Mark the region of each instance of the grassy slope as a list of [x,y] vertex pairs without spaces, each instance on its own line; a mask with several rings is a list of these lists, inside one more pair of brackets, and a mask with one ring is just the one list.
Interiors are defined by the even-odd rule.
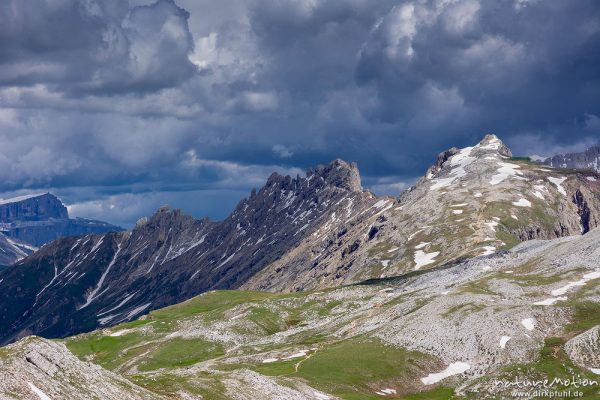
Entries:
[[[183,303],[152,312],[141,320],[119,325],[108,330],[94,332],[66,339],[67,347],[81,359],[92,361],[117,372],[128,372],[128,378],[140,385],[161,394],[173,394],[181,390],[217,399],[222,398],[224,390],[219,380],[235,369],[250,369],[267,376],[273,377],[283,384],[291,384],[299,380],[325,392],[331,393],[346,399],[361,399],[382,398],[374,392],[387,388],[397,389],[399,395],[392,398],[420,399],[450,399],[453,393],[453,389],[437,388],[427,394],[418,394],[420,377],[426,375],[432,366],[441,367],[435,359],[423,354],[385,345],[376,339],[365,337],[348,339],[330,338],[327,332],[309,332],[293,335],[284,343],[240,349],[242,354],[276,350],[292,352],[300,345],[313,348],[308,357],[262,364],[263,356],[242,362],[223,359],[224,350],[221,344],[201,339],[166,338],[185,322],[199,319],[205,322],[216,321],[223,318],[226,311],[241,304],[250,308],[243,319],[252,323],[264,337],[304,324],[307,317],[326,318],[341,301],[318,302],[306,299],[308,294],[277,295],[266,293],[234,291],[215,291],[195,298]],[[182,375],[176,369],[211,359],[217,373],[209,374],[197,373]],[[125,329],[134,329],[120,336],[108,336]],[[273,309],[273,303],[279,304],[280,309]],[[139,372],[131,372],[132,365]]]
[[[183,303],[152,312],[141,320],[67,339],[66,344],[78,357],[96,362],[109,369],[123,373],[135,383],[161,394],[172,395],[182,390],[211,399],[224,399],[224,386],[222,382],[233,370],[249,369],[274,379],[281,384],[291,386],[300,381],[306,382],[312,387],[345,399],[368,399],[383,398],[375,393],[386,388],[397,389],[398,395],[385,398],[421,399],[458,399],[452,388],[438,386],[425,393],[418,379],[433,370],[440,370],[442,365],[433,358],[423,354],[385,345],[374,337],[360,336],[344,339],[334,336],[335,324],[327,330],[301,330],[288,336],[283,342],[268,339],[274,335],[306,325],[307,321],[335,316],[337,307],[353,307],[352,302],[326,299],[318,301],[309,293],[277,294],[236,291],[217,291],[204,294]],[[496,378],[511,379],[516,376],[537,377],[568,377],[572,374],[593,378],[592,374],[572,364],[564,354],[563,345],[566,340],[600,323],[600,305],[582,299],[578,296],[569,301],[556,304],[572,311],[574,316],[563,337],[548,338],[537,359],[528,364],[510,366],[503,369]],[[168,336],[187,323],[217,323],[240,312],[239,306],[244,311],[233,329],[242,334],[253,334],[266,339],[262,344],[243,345],[234,350],[226,349],[221,344],[200,338],[186,339]],[[520,276],[500,274],[490,278],[512,280],[527,287],[533,279],[543,284],[555,283],[558,277],[525,274]],[[310,349],[308,356],[269,363],[262,362],[272,352],[288,355],[297,352],[299,348]],[[211,373],[203,372],[179,373],[187,367],[206,360],[210,362]],[[486,281],[461,286],[462,291],[488,294]],[[121,336],[107,336],[124,329],[135,329]],[[533,267],[526,264],[516,269],[526,274]],[[595,286],[592,282],[580,290],[581,295]],[[391,307],[400,301],[391,301],[381,307]],[[467,394],[467,398],[478,398],[475,393]],[[137,372],[129,369],[136,366]]]

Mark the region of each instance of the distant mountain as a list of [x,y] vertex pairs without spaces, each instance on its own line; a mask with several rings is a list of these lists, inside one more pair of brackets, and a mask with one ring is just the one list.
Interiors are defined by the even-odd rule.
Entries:
[[362,189],[357,166],[340,160],[308,171],[306,178],[272,175],[264,187],[242,200],[231,215],[223,221],[197,220],[178,211],[162,207],[151,218],[140,220],[133,231],[59,239],[0,274],[0,342],[7,342],[29,334],[57,337],[127,321],[153,309],[177,303],[212,289],[241,289],[289,292],[327,288],[428,269],[462,259],[506,250],[525,240],[555,238],[586,233],[600,225],[600,175],[586,171],[557,170],[512,156],[510,151],[495,135],[488,135],[478,144],[463,149],[453,148],[441,153],[435,163],[417,184],[397,198],[379,198]]
[[[75,236],[113,231],[122,231],[122,228],[100,221],[89,220],[80,218],[70,219],[66,207],[57,197],[49,193],[24,196],[0,200],[0,264],[8,265],[30,253],[43,244],[50,242],[60,237]],[[11,249],[12,243],[18,243],[18,249]]]
[[546,159],[542,161],[543,164],[558,168],[581,169],[588,169],[600,172],[600,146],[593,146],[583,152],[577,153],[572,153],[557,155]]

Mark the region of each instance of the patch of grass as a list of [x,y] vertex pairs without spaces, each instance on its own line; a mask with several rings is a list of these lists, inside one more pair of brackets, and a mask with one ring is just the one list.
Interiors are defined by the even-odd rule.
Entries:
[[258,326],[263,329],[266,334],[269,335],[279,332],[285,329],[285,324],[280,315],[266,308],[262,307],[253,308],[248,317],[249,320],[253,322]]
[[96,334],[78,336],[70,339],[65,343],[69,350],[79,358],[83,360],[90,359],[108,369],[114,369],[129,359],[128,354],[124,354],[126,349],[141,343],[148,338],[138,333],[131,333],[117,337],[106,336],[102,333],[94,333]]
[[574,332],[579,333],[590,329],[600,324],[600,304],[592,301],[569,301],[564,303],[565,305],[574,307],[574,313],[571,322],[564,328],[568,332]]
[[[566,340],[560,337],[550,337],[545,339],[544,345],[540,351],[537,361],[527,364],[514,365],[504,369],[511,378],[517,376],[526,377],[530,380],[546,378],[552,380],[556,378],[567,379],[577,378],[579,376],[583,379],[598,380],[595,375],[574,365],[564,351],[563,347]],[[597,398],[598,392],[598,386],[590,386],[586,387],[582,387],[576,390],[584,393],[583,398]],[[560,385],[554,388],[559,389],[563,389]]]
[[295,373],[295,364],[299,362],[302,359],[293,359],[289,360],[279,361],[271,363],[265,363],[259,364],[252,368],[255,371],[261,374],[269,376],[287,376],[291,375]]
[[318,312],[319,317],[324,317],[330,314],[333,309],[339,305],[340,305],[344,302],[340,300],[334,300],[336,301],[331,301],[325,304]]
[[548,285],[559,282],[564,279],[564,275],[559,274],[547,276],[539,274],[535,274],[521,275],[514,274],[510,276],[510,280],[514,281],[518,284],[522,286],[543,286]]
[[471,294],[492,295],[498,294],[490,289],[488,283],[486,279],[480,279],[475,281],[469,282],[458,287],[457,293],[464,294]]
[[506,244],[502,246],[498,249],[504,250],[508,250],[516,246],[516,245],[520,243],[519,239],[516,235],[511,233],[504,230],[498,230],[496,234],[496,238],[500,240]]
[[224,311],[233,307],[247,302],[258,301],[277,297],[277,295],[264,292],[238,291],[213,291],[193,298],[182,303],[157,310],[152,312],[147,316],[148,320],[157,321],[170,321],[195,316],[199,314],[214,311]]
[[199,395],[202,399],[211,400],[222,400],[225,396],[225,387],[220,381],[213,376],[203,376],[202,372],[195,376],[183,376],[167,373],[157,375],[147,375],[135,374],[128,377],[131,381],[140,386],[155,393],[172,398],[180,398],[178,394],[182,391],[195,395]]
[[[332,344],[324,349],[317,351],[304,360],[299,359],[258,365],[252,368],[258,372],[273,376],[299,377],[305,379],[312,386],[325,392],[331,393],[344,399],[363,399],[378,398],[375,392],[385,388],[396,388],[400,392],[406,393],[413,389],[419,377],[426,373],[426,366],[434,362],[432,357],[416,352],[409,352],[404,349],[386,345],[375,339],[351,339]],[[294,372],[294,365],[299,362],[298,372]]]
[[401,397],[402,400],[442,400],[459,399],[454,396],[454,389],[441,386],[435,389],[428,391],[412,394]]
[[138,365],[139,371],[150,371],[162,368],[178,368],[192,365],[202,361],[215,358],[224,354],[223,349],[219,344],[210,342],[200,339],[188,339],[176,338],[160,344],[154,351],[143,357],[142,361]]

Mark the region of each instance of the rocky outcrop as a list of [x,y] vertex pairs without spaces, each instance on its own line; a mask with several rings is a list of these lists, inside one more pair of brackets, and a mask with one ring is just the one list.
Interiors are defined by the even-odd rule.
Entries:
[[80,361],[61,343],[54,342],[40,338],[31,337],[5,348],[0,353],[0,397],[10,399],[71,399],[75,400],[102,399],[108,400],[119,399],[129,400],[158,399],[162,397],[131,383],[126,379],[91,363]]
[[565,350],[571,360],[576,364],[584,368],[594,368],[600,370],[600,326],[595,326],[595,327],[584,332],[569,340],[565,346]]

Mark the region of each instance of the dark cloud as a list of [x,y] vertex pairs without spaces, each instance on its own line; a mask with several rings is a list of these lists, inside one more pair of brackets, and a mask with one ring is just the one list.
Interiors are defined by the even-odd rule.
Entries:
[[51,189],[61,193],[79,215],[102,216],[124,223],[166,202],[184,206],[197,215],[224,216],[252,186],[260,186],[273,169],[290,173],[340,157],[358,162],[367,185],[377,192],[396,194],[424,172],[439,150],[471,144],[490,131],[499,134],[517,153],[543,155],[583,148],[600,140],[600,7],[594,0],[571,1],[511,0],[489,1],[313,0],[157,0],[92,0],[28,1],[6,0],[0,6],[0,192]]
[[99,1],[95,0],[34,1],[7,0],[0,8],[0,19],[4,22],[0,28],[0,84],[4,86],[17,86],[41,84],[47,85],[50,91],[65,93],[72,95],[97,94],[111,95],[116,93],[149,92],[175,86],[190,78],[196,72],[196,67],[187,57],[193,50],[193,40],[188,28],[189,13],[175,4],[173,0],[162,0],[150,5],[128,8],[126,2],[118,0]]

